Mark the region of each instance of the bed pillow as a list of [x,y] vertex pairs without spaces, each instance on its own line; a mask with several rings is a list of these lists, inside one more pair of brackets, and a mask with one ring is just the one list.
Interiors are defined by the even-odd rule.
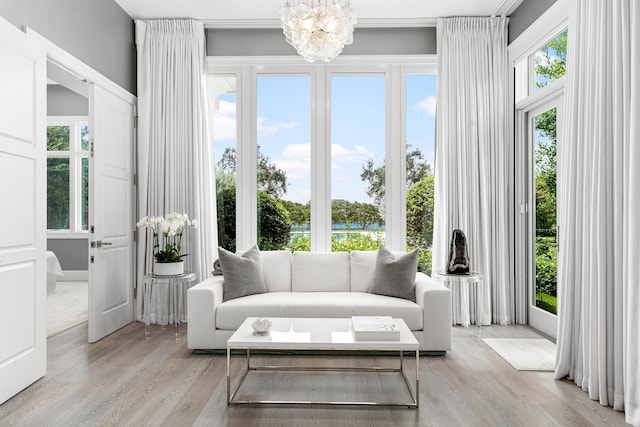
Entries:
[[262,271],[261,258],[258,246],[254,246],[242,254],[237,255],[222,248],[218,248],[220,263],[224,278],[223,287],[223,302],[233,299],[249,295],[268,292],[267,290]]
[[411,252],[395,257],[393,253],[386,248],[381,246],[378,250],[376,260],[373,281],[369,291],[370,293],[406,299],[415,302],[415,283],[418,260],[418,253],[417,249]]

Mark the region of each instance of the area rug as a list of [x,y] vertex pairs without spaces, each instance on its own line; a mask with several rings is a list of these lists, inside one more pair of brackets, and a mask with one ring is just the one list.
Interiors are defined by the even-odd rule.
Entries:
[[552,342],[546,339],[520,339],[498,338],[486,338],[482,340],[488,345],[517,370],[550,371],[554,370],[555,363],[556,345]]

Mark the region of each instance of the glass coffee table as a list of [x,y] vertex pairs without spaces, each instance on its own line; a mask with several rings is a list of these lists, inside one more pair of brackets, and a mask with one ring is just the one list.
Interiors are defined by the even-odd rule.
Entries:
[[[251,326],[255,318],[247,318],[227,342],[227,404],[345,405],[368,406],[388,406],[417,408],[419,403],[419,345],[415,337],[402,319],[393,319],[400,330],[400,339],[389,341],[368,341],[354,340],[350,318],[270,318],[272,325],[269,335],[255,335]],[[357,392],[358,386],[347,385],[340,391],[328,390],[333,394],[331,399],[321,399],[309,398],[309,394],[290,392],[302,399],[260,397],[260,393],[252,392],[239,393],[249,374],[259,371],[259,376],[251,380],[252,384],[262,390],[268,390],[270,386],[277,382],[273,376],[265,376],[269,373],[286,372],[285,381],[289,381],[289,388],[293,379],[290,374],[296,371],[307,372],[307,379],[319,372],[342,373],[339,381],[342,387],[347,372],[362,372],[390,373],[401,377],[406,388],[404,393],[386,393],[387,382],[382,381],[380,400],[359,400],[350,398]],[[261,365],[251,366],[251,354],[254,350],[279,352],[284,351],[292,351],[293,356],[307,352],[317,351],[370,353],[388,352],[397,353],[400,365],[391,367],[373,366],[343,367],[327,366],[300,366],[297,362],[287,366]],[[246,366],[238,383],[232,392],[231,383],[231,360],[232,350],[241,350],[246,353]],[[403,352],[415,352],[415,386],[412,387],[403,367]],[[331,381],[324,382],[321,377],[311,388],[323,385],[331,388]],[[409,397],[406,401],[397,401],[399,394],[404,394]],[[359,376],[359,381],[370,381]],[[345,394],[345,388],[350,391]]]

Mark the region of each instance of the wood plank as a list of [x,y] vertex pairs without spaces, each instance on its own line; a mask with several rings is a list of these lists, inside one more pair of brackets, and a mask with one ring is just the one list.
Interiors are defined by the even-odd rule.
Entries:
[[[87,344],[86,322],[48,339],[48,375],[0,406],[0,425],[160,425],[183,426],[199,425],[282,426],[329,426],[500,425],[536,425],[625,426],[623,414],[589,399],[586,393],[569,381],[555,381],[551,372],[517,371],[482,341],[482,337],[535,338],[540,337],[531,328],[520,326],[483,326],[480,336],[475,328],[453,327],[453,350],[445,356],[423,356],[420,360],[420,407],[416,410],[398,408],[230,406],[226,405],[226,354],[195,354],[187,349],[186,332],[177,340],[171,328],[152,327],[150,339],[144,340],[144,325],[136,322],[93,344]],[[378,398],[381,393],[394,393],[402,384],[374,374],[357,374],[351,383],[347,375],[319,376],[313,373],[295,384],[300,394],[315,396],[334,386],[342,399],[356,392],[359,398]],[[352,356],[317,354],[313,355],[261,355],[254,360],[260,363],[323,366],[395,366],[397,358],[380,355]],[[268,395],[270,390],[286,388],[290,376],[280,375],[246,383],[249,393]],[[245,357],[233,355],[232,364],[237,375],[244,368]],[[405,367],[411,380],[414,370],[414,359],[410,356],[405,359]]]

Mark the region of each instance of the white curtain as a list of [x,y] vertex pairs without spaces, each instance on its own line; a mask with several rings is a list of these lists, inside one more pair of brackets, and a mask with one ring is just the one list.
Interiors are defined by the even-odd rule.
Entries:
[[[209,135],[206,86],[206,55],[204,25],[199,21],[177,20],[164,20],[136,21],[136,32],[138,79],[138,180],[139,216],[159,216],[175,211],[187,214],[201,223],[198,229],[189,229],[185,252],[189,254],[185,259],[185,268],[196,273],[196,282],[207,278],[216,255],[217,241],[217,227],[215,203],[215,185]],[[142,274],[150,271],[151,253],[145,233],[141,228],[138,250],[138,287],[142,286]],[[167,290],[159,286],[151,299],[157,302],[157,307],[151,307],[151,320],[162,324],[173,321],[159,310],[164,306]],[[139,310],[141,298],[137,298]]]
[[571,378],[594,399],[617,410],[625,410],[626,421],[636,426],[640,425],[640,145],[640,3],[636,0],[572,0],[570,8],[564,124],[565,136],[559,149],[558,206],[560,231],[558,344],[555,378]]
[[434,271],[445,270],[451,236],[454,229],[461,229],[467,238],[471,269],[483,275],[482,314],[481,324],[497,323],[506,324],[511,322],[513,259],[513,242],[509,238],[513,229],[512,176],[511,170],[512,156],[508,101],[507,18],[456,17],[438,19],[437,28],[438,72],[438,100],[435,177],[434,233],[432,267]]

